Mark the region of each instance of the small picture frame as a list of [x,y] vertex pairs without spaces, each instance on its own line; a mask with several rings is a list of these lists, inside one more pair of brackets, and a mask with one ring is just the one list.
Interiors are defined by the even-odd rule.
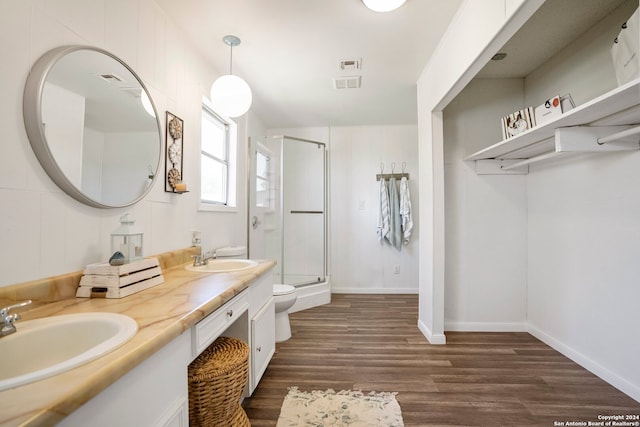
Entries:
[[530,107],[514,112],[501,118],[502,135],[504,140],[511,138],[532,128],[536,125],[533,109]]
[[169,111],[166,111],[165,166],[165,192],[180,193],[183,179],[183,147],[184,127],[183,120]]

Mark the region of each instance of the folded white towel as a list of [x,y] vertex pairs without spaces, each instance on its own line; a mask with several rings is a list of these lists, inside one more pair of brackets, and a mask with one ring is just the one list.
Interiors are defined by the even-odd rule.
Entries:
[[397,187],[395,178],[390,178],[389,183],[389,219],[390,217],[389,226],[390,226],[389,241],[396,249],[400,250],[402,243],[401,218],[400,213],[400,207]]
[[385,239],[389,239],[390,226],[389,223],[389,197],[386,182],[384,178],[380,178],[379,201],[379,216],[378,220],[377,229],[378,240],[381,242]]
[[402,225],[403,241],[405,245],[409,243],[411,234],[411,231],[413,227],[410,196],[409,185],[407,178],[403,177],[400,183],[400,213]]

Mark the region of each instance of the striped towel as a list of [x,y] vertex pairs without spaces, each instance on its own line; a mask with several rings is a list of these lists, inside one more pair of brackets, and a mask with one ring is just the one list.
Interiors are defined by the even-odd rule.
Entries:
[[389,207],[389,197],[387,189],[386,181],[384,178],[380,178],[379,201],[379,215],[377,227],[377,233],[378,239],[381,243],[385,239],[389,239],[390,226]]
[[391,178],[389,181],[389,200],[390,234],[389,241],[397,250],[401,250],[402,240],[401,221],[400,210],[399,197],[395,178]]
[[413,227],[409,186],[407,178],[403,177],[400,183],[400,214],[401,218],[402,230],[403,235],[402,240],[405,245],[409,243],[411,234],[411,231]]

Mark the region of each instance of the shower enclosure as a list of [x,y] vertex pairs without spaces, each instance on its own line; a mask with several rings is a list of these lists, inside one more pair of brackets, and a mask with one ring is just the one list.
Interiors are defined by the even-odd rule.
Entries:
[[324,143],[286,136],[250,139],[249,218],[249,254],[251,258],[269,258],[277,261],[274,273],[276,282],[302,287],[308,285],[325,283],[327,279],[327,151]]

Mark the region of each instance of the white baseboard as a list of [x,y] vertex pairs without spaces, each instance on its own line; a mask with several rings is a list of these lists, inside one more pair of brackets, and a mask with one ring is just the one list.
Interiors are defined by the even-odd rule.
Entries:
[[302,286],[296,288],[297,298],[296,303],[289,309],[289,313],[293,313],[299,311],[327,304],[331,302],[331,287],[329,281],[317,284]]
[[583,367],[613,386],[640,403],[640,387],[615,374],[605,367],[599,364],[588,357],[563,343],[539,329],[531,323],[527,323],[527,331],[532,335]]
[[442,345],[446,344],[446,338],[445,334],[433,334],[429,328],[420,320],[418,320],[418,327],[425,337],[431,344],[438,345]]
[[341,294],[418,294],[419,290],[416,288],[368,288],[334,287],[331,289],[332,293]]
[[525,322],[467,322],[445,321],[445,331],[454,331],[477,332],[528,332]]

